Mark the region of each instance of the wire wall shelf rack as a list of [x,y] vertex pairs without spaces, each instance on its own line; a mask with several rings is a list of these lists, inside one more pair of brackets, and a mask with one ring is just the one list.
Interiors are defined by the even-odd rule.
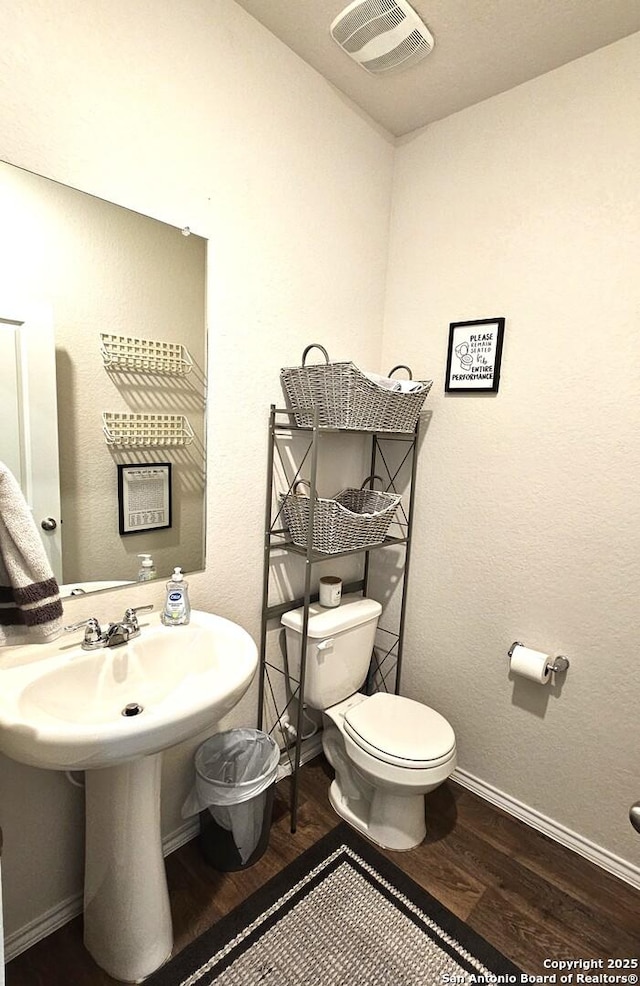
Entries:
[[100,333],[101,353],[104,365],[109,370],[181,376],[190,372],[194,366],[193,361],[186,347],[182,344],[106,333]]
[[186,416],[177,414],[137,413],[103,412],[103,430],[107,445],[122,448],[167,447],[180,447],[192,444],[195,434]]

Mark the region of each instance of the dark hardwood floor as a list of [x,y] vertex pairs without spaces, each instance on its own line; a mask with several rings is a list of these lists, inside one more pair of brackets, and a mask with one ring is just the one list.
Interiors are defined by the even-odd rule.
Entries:
[[[451,782],[427,796],[428,836],[423,845],[406,853],[385,854],[454,913],[530,975],[550,975],[544,959],[637,958],[640,954],[640,892]],[[288,810],[288,779],[278,785],[269,849],[255,865],[241,872],[221,874],[203,862],[195,840],[167,858],[176,952],[247,897],[339,822],[326,799],[331,770],[321,758],[302,768],[297,832],[290,834]],[[82,920],[78,918],[13,960],[7,967],[7,986],[114,986],[115,981],[97,968],[82,946]]]

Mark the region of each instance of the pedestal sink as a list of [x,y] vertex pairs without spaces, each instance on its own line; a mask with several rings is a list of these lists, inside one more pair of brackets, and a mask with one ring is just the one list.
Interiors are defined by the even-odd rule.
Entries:
[[211,727],[235,706],[249,686],[257,666],[257,646],[245,630],[220,616],[194,611],[188,626],[163,627],[156,613],[141,625],[141,635],[120,646],[87,651],[63,638],[47,644],[0,649],[0,751],[20,762],[42,768],[86,771],[86,834],[84,911],[85,945],[99,965],[117,980],[139,983],[170,957],[173,939],[160,829],[160,780],[162,751]]

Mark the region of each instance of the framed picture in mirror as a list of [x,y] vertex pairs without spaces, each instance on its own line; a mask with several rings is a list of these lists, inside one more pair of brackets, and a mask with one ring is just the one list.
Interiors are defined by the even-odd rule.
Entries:
[[124,535],[171,527],[172,518],[171,513],[172,500],[171,489],[171,463],[139,463],[137,464],[118,464],[118,473],[119,534]]

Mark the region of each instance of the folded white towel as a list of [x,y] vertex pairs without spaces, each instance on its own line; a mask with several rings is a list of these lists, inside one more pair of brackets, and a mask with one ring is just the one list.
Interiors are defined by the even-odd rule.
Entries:
[[391,378],[372,373],[368,371],[363,371],[364,375],[373,382],[384,388],[395,392],[406,393],[414,393],[421,392],[424,388],[424,384],[418,381]]
[[422,392],[426,386],[422,383],[414,380],[399,380],[401,393],[415,393]]
[[42,643],[55,638],[62,630],[62,606],[58,588],[36,525],[17,481],[7,466],[0,462],[0,646],[31,643]]
[[363,371],[364,375],[375,384],[391,391],[400,391],[400,387],[401,381],[392,378],[386,377],[367,371]]

